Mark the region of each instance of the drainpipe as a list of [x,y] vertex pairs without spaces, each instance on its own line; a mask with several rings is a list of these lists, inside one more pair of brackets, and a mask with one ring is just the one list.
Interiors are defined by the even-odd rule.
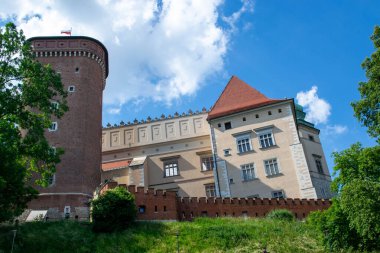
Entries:
[[219,181],[219,177],[217,165],[217,157],[218,159],[217,152],[216,144],[215,133],[214,128],[212,127],[210,123],[209,122],[211,137],[211,144],[213,156],[214,172],[214,176],[215,186],[217,191],[217,195],[220,197],[221,197],[220,185]]

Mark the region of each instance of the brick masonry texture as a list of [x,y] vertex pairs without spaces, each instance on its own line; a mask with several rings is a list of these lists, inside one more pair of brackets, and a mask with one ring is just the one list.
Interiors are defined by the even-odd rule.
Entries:
[[101,43],[86,37],[35,37],[30,40],[37,60],[43,64],[49,64],[61,75],[62,83],[67,91],[69,86],[75,86],[75,91],[68,93],[67,99],[69,110],[61,119],[51,119],[58,122],[58,130],[52,132],[46,131],[46,136],[50,144],[56,147],[62,147],[65,152],[61,157],[61,161],[57,166],[54,184],[46,188],[36,187],[41,194],[39,198],[29,203],[29,208],[36,209],[56,208],[58,213],[62,213],[65,206],[70,206],[71,212],[81,207],[88,208],[87,202],[92,196],[95,189],[99,184],[100,180],[101,152],[102,95],[108,70],[107,64],[108,60],[107,51]]
[[[296,219],[305,219],[310,212],[318,210],[326,210],[331,204],[331,200],[315,199],[294,199],[288,198],[284,199],[266,198],[209,198],[203,197],[199,198],[195,197],[177,197],[175,192],[149,189],[146,192],[143,187],[137,187],[133,185],[128,186],[124,185],[118,185],[128,189],[135,197],[135,202],[138,210],[137,220],[170,220],[189,221],[197,217],[220,217],[225,216],[242,217],[263,217],[272,210],[277,209],[286,209],[294,213]],[[109,182],[102,187],[99,194],[102,194],[108,190],[118,186],[117,182]]]

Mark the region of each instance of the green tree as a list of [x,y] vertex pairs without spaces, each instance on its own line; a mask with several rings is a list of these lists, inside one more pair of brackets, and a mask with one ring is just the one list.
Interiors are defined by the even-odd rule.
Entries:
[[92,211],[91,213],[93,221],[93,227],[94,231],[99,232],[110,232],[124,229],[133,222],[136,216],[136,209],[134,196],[123,187],[117,187],[107,191],[96,199],[92,201]]
[[377,141],[380,142],[380,27],[376,26],[373,34],[370,39],[373,41],[376,51],[372,54],[370,58],[366,58],[362,65],[363,68],[366,72],[367,82],[361,82],[359,85],[359,91],[361,95],[361,99],[358,101],[351,104],[354,108],[355,116],[364,126],[368,127],[368,132],[372,137],[377,138]]
[[334,179],[332,187],[338,194],[339,207],[348,220],[348,226],[356,231],[361,242],[359,246],[363,249],[380,249],[380,183],[380,146],[364,148],[358,142],[348,149],[341,152],[333,152],[335,164],[334,171],[336,178]]
[[[380,250],[380,147],[379,145],[373,147],[363,148],[360,143],[356,143],[349,148],[340,152],[333,152],[334,162],[334,178],[331,189],[337,193],[332,205],[327,211],[316,213],[310,216],[310,223],[316,226],[323,235],[325,243],[334,249],[341,249]],[[372,54],[370,58],[366,58],[362,65],[365,70],[368,81],[359,83],[359,91],[361,95],[361,100],[351,103],[357,118],[364,126],[368,127],[368,132],[370,136],[377,138],[377,142],[380,143],[380,27],[376,26],[371,39],[375,45],[376,51]]]
[[[9,23],[4,27],[0,29],[0,222],[9,220],[18,215],[25,209],[26,203],[36,196],[37,192],[30,185],[32,175],[36,184],[43,186],[47,185],[48,178],[52,176],[55,171],[55,165],[60,161],[59,156],[63,153],[62,149],[55,149],[49,145],[44,135],[45,130],[50,126],[52,117],[60,118],[68,108],[65,99],[67,95],[62,84],[60,77],[49,65],[41,65],[33,56],[33,52],[22,31],[18,31],[14,24]],[[52,104],[53,100],[59,102],[59,108]]]

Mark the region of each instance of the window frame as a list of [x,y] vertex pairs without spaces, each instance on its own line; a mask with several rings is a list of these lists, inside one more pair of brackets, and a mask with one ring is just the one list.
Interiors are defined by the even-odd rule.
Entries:
[[48,187],[54,186],[56,181],[56,173],[55,173],[50,177],[48,179]]
[[53,132],[58,130],[58,123],[59,122],[55,121],[54,122],[53,121],[48,129],[49,132]]
[[[253,151],[253,149],[251,141],[251,134],[249,133],[243,133],[245,134],[234,135],[236,143],[237,151],[238,154],[242,154],[247,153]],[[239,145],[246,148],[243,148],[246,150],[240,150]],[[246,141],[245,143],[240,143],[238,142],[243,140],[247,140]]]
[[[244,182],[251,181],[257,179],[255,164],[252,162],[253,163],[244,164],[240,165],[242,181]],[[250,175],[249,177],[245,177],[245,175],[248,175],[248,173],[244,173],[244,171],[250,171]]]
[[59,102],[55,101],[51,101],[51,105],[53,109],[58,110],[59,108]]
[[[212,154],[208,155],[204,155],[200,157],[201,168],[201,172],[213,171],[214,169],[214,158]],[[207,164],[211,165],[209,169],[206,164],[205,166],[204,160],[207,159],[209,160]],[[206,166],[206,169],[203,168],[205,168]]]
[[[75,85],[72,85],[68,86],[68,90],[67,88],[68,92],[72,93],[76,91],[76,89]],[[71,89],[72,87],[72,91]]]
[[[164,178],[172,177],[181,175],[180,174],[179,172],[179,168],[178,159],[171,159],[167,160],[164,160],[163,163],[163,168]],[[173,175],[170,175],[170,170],[171,168],[166,168],[167,165],[174,165],[174,164],[177,166],[173,167],[172,166],[173,170]],[[174,174],[174,168],[176,168],[176,174]],[[169,171],[168,176],[166,172],[166,171],[168,170]]]
[[[285,196],[285,193],[283,189],[279,190],[275,190],[271,192],[272,199],[273,198],[279,198],[277,199],[283,198],[284,200]],[[279,193],[281,193],[282,196],[279,197],[278,195],[277,197],[274,195]]]
[[317,155],[313,154],[313,156],[316,168],[317,168],[317,172],[320,174],[324,174],[324,171],[322,161],[322,156]]
[[203,185],[205,186],[205,189],[206,197],[216,197],[216,191],[215,184],[213,183],[211,184],[207,184]]
[[231,149],[229,148],[225,149],[223,149],[223,152],[224,156],[231,156]]
[[[224,122],[224,130],[228,130],[232,129],[232,122],[230,121],[226,122]],[[226,127],[227,124],[229,124],[229,128]]]
[[[276,146],[276,143],[273,132],[273,128],[272,127],[264,129],[255,131],[257,135],[259,143],[260,149],[265,149],[270,148]],[[263,145],[263,143],[267,143],[270,145]],[[268,135],[270,135],[270,137],[263,137]],[[262,136],[263,138],[262,140]],[[271,142],[273,143],[270,143]]]
[[[283,174],[281,173],[281,169],[279,165],[279,160],[276,158],[269,158],[271,159],[267,159],[263,161],[264,165],[264,170],[267,177],[270,177],[279,175]],[[270,167],[269,170],[267,169],[267,165],[266,162],[270,162],[271,161],[275,161],[275,162],[277,169],[277,173],[271,173],[269,174],[268,171],[269,171],[270,172],[272,172],[271,171]],[[272,164],[268,164],[269,166]]]

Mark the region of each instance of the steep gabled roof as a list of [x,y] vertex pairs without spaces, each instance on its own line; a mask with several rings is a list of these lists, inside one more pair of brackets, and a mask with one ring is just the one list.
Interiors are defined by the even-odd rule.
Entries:
[[232,76],[222,93],[208,114],[207,120],[211,120],[217,118],[233,114],[239,112],[256,108],[275,103],[280,102],[286,100],[278,99],[270,99],[246,83],[235,76]]

